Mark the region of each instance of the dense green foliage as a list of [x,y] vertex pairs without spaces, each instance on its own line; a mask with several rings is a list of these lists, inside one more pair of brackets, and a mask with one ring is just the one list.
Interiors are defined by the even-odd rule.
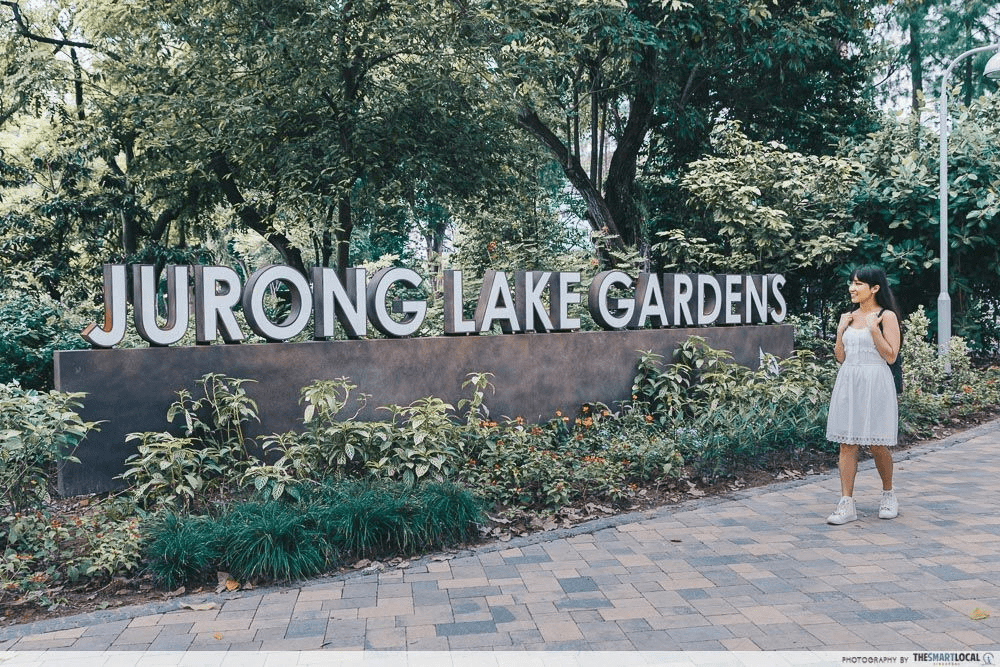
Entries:
[[7,514],[38,507],[50,499],[49,477],[55,466],[79,461],[73,456],[77,445],[96,424],[83,421],[75,411],[79,406],[84,394],[47,393],[23,389],[16,384],[0,384],[0,513]]
[[[22,308],[14,294],[46,295],[93,321],[103,261],[170,263],[215,262],[234,265],[244,274],[274,260],[299,268],[402,262],[420,267],[434,308],[442,268],[581,268],[616,263],[627,269],[786,271],[794,310],[833,319],[843,297],[829,277],[860,261],[882,262],[901,289],[906,313],[923,304],[933,321],[936,271],[933,125],[930,86],[948,60],[967,48],[996,41],[998,13],[991,3],[948,0],[881,2],[734,0],[690,2],[379,2],[180,2],[166,8],[140,3],[7,0],[0,7],[0,138],[0,290],[0,309]],[[1000,277],[996,255],[996,86],[981,76],[984,53],[954,72],[954,138],[949,152],[955,328],[980,352],[996,350]],[[25,386],[46,386],[48,351],[71,338],[56,332],[18,341],[16,372]],[[912,98],[910,118],[877,113],[874,102]]]
[[[138,449],[123,477],[130,485],[124,494],[97,502],[83,515],[62,516],[49,505],[47,491],[54,463],[72,464],[71,447],[89,427],[72,410],[78,397],[34,392],[7,385],[3,400],[5,473],[11,510],[0,525],[0,601],[17,599],[58,605],[60,587],[98,585],[113,576],[146,571],[164,588],[211,580],[214,572],[227,572],[242,582],[298,579],[362,558],[387,559],[477,540],[488,511],[497,515],[524,510],[550,514],[570,504],[629,506],[648,490],[734,478],[751,469],[791,466],[833,447],[824,440],[825,411],[835,371],[829,344],[806,319],[798,328],[803,350],[781,361],[766,356],[757,371],[733,363],[726,352],[711,349],[697,336],[680,345],[670,362],[648,353],[639,359],[631,400],[617,406],[583,404],[575,415],[557,414],[543,423],[488,418],[489,376],[475,373],[467,380],[468,397],[451,406],[431,397],[388,409],[389,422],[357,422],[353,386],[345,379],[304,387],[302,428],[263,439],[263,449],[245,436],[247,423],[257,417],[244,380],[209,373],[199,381],[197,393],[181,392],[170,411],[173,432],[137,434]],[[920,436],[955,417],[995,407],[1000,400],[1000,369],[974,369],[965,341],[955,337],[947,357],[951,374],[924,335],[930,322],[920,309],[905,321],[905,391],[900,400],[901,433]],[[16,425],[27,414],[39,429]]]

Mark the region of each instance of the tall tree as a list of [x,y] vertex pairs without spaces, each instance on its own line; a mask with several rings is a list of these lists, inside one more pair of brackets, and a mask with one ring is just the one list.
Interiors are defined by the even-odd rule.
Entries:
[[[717,118],[740,118],[754,137],[783,139],[795,148],[830,152],[838,134],[868,115],[860,93],[867,79],[862,28],[868,3],[711,0],[698,3],[589,0],[585,2],[505,2],[494,18],[503,46],[494,53],[499,74],[514,90],[519,122],[550,151],[586,204],[588,221],[593,231],[610,235],[620,247],[638,248],[647,255],[650,232],[649,202],[639,176],[652,167],[674,179],[680,167],[701,155],[708,147],[708,133]],[[595,158],[606,144],[599,138],[606,118],[610,159]],[[582,149],[590,144],[590,171],[585,170]]]

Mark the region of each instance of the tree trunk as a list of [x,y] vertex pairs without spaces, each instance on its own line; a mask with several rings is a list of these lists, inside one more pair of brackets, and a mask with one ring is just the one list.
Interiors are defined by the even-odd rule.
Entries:
[[920,110],[922,105],[923,93],[922,45],[921,41],[922,37],[921,30],[922,16],[917,11],[909,16],[908,25],[910,37],[910,46],[908,55],[911,79],[911,106],[915,118],[919,119]]
[[643,50],[642,60],[639,65],[627,123],[612,156],[605,182],[605,197],[607,205],[618,224],[618,228],[624,246],[637,249],[644,240],[642,232],[643,216],[638,200],[639,194],[635,185],[637,172],[638,156],[643,146],[652,122],[656,98],[657,59],[655,49],[648,47]]
[[556,158],[563,169],[565,176],[585,201],[588,212],[588,221],[594,231],[610,234],[610,245],[616,250],[624,250],[619,227],[611,210],[580,163],[579,159],[572,155],[569,149],[544,123],[533,109],[524,106],[518,114],[518,123],[525,129],[532,133]]
[[337,273],[341,281],[346,281],[346,271],[349,267],[350,255],[350,241],[353,228],[352,209],[349,195],[345,195],[338,201],[338,224],[335,231],[336,237],[337,259]]
[[246,202],[236,183],[232,168],[225,156],[220,153],[216,153],[211,160],[210,166],[217,178],[221,189],[227,200],[245,225],[262,236],[278,250],[284,262],[304,275],[306,274],[303,258],[300,250],[292,244],[291,240],[268,223],[258,209]]

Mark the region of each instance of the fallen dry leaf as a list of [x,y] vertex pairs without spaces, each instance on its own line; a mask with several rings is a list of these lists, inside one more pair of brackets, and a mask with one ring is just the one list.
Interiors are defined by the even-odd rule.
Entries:
[[220,640],[223,638],[223,634],[221,633],[215,633],[214,632],[213,637],[216,640]]
[[975,620],[983,620],[990,617],[990,613],[987,611],[977,607],[970,614],[970,619]]
[[240,583],[235,580],[229,572],[217,572],[218,587],[214,590],[218,594],[224,591],[232,592],[240,588]]
[[210,610],[216,608],[216,604],[213,602],[207,602],[203,603],[182,603],[180,606],[184,608],[197,611],[201,611]]

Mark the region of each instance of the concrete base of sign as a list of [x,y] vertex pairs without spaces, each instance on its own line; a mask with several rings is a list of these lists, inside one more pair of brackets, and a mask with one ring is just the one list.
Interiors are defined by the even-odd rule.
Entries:
[[387,413],[378,406],[406,405],[422,397],[435,396],[453,404],[470,393],[461,386],[471,372],[492,372],[496,392],[485,399],[492,418],[521,416],[528,422],[548,420],[558,410],[573,415],[584,402],[600,402],[610,406],[629,398],[639,352],[650,350],[662,355],[668,363],[676,346],[691,335],[703,336],[713,348],[729,350],[737,362],[756,368],[761,351],[783,357],[792,352],[792,327],[785,325],[453,337],[327,341],[319,342],[61,351],[55,352],[55,385],[59,391],[87,393],[81,415],[87,421],[101,421],[100,431],[90,434],[75,452],[82,463],[66,465],[60,470],[58,488],[62,495],[102,492],[123,486],[115,477],[124,471],[124,459],[135,451],[135,442],[125,443],[125,435],[133,432],[177,430],[166,423],[166,412],[181,387],[194,391],[197,379],[210,372],[257,380],[245,387],[258,404],[261,423],[253,425],[251,436],[300,430],[303,407],[299,402],[301,388],[317,380],[346,377],[370,398],[359,420],[386,419]]

